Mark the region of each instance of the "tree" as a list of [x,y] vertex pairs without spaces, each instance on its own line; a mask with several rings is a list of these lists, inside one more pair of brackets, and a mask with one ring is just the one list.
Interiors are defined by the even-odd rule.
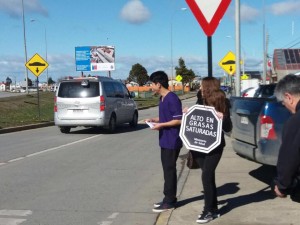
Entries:
[[194,71],[190,69],[187,69],[187,68],[183,59],[180,57],[178,61],[179,67],[176,66],[175,69],[177,75],[181,75],[182,77],[182,81],[181,81],[183,85],[183,86],[192,82],[195,77],[196,77]]
[[6,80],[6,84],[4,85],[9,86],[10,86],[12,82],[11,78],[7,77]]
[[138,63],[133,65],[131,71],[130,69],[129,77],[126,79],[130,82],[132,81],[137,83],[141,86],[145,84],[148,80],[149,82],[149,76],[146,69],[140,64]]
[[53,77],[49,77],[48,82],[49,85],[54,84],[56,82],[51,78]]

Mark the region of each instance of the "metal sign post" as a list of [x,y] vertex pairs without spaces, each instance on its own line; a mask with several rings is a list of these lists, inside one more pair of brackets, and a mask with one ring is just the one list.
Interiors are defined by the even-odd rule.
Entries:
[[38,117],[40,121],[40,113],[39,96],[39,80],[38,78],[41,73],[49,66],[47,62],[38,54],[36,53],[25,65],[37,78],[37,83],[36,81],[37,86],[37,90],[38,108]]

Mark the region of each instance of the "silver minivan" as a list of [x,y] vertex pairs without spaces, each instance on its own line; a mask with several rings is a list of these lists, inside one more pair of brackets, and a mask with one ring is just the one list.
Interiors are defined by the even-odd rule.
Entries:
[[134,93],[130,93],[124,84],[121,82],[108,77],[89,77],[71,78],[69,78],[61,81],[56,91],[54,109],[54,119],[55,125],[59,127],[62,133],[69,133],[71,129],[78,126],[91,127],[103,127],[108,129],[112,134],[115,130],[117,125],[125,123],[129,123],[131,127],[136,127],[138,122],[138,111],[137,106],[134,100]]

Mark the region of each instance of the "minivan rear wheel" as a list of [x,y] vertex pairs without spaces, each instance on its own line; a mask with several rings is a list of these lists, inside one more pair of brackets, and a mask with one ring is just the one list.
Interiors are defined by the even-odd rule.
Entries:
[[116,129],[116,119],[115,115],[112,115],[109,122],[108,130],[110,133],[114,133]]
[[60,127],[61,134],[62,133],[69,133],[71,129],[71,127]]
[[135,128],[136,126],[137,128],[138,120],[138,115],[136,111],[133,115],[132,121],[129,123],[131,127]]

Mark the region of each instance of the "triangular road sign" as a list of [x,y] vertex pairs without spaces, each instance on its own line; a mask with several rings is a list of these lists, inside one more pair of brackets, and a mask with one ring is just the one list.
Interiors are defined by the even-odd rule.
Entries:
[[186,1],[197,20],[200,25],[207,36],[212,36],[216,29],[219,24],[220,21],[224,15],[231,1],[232,0],[186,0]]

